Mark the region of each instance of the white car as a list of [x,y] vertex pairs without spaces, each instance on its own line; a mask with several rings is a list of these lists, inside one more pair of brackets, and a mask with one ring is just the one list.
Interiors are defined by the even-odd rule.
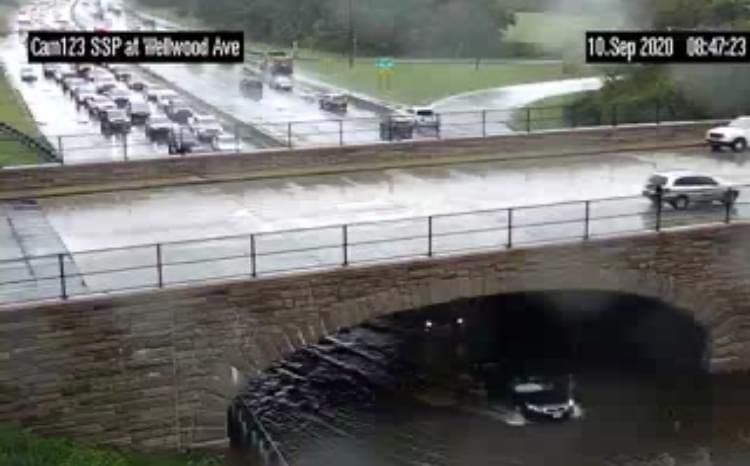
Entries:
[[661,196],[661,202],[666,203],[677,209],[685,209],[692,203],[720,202],[732,206],[739,196],[739,191],[736,184],[716,177],[689,171],[677,170],[665,172],[654,173],[648,180],[641,194],[657,204]]
[[719,150],[723,147],[728,147],[737,152],[744,151],[748,146],[748,141],[750,141],[750,116],[742,116],[732,121],[726,126],[718,127],[710,129],[706,135],[706,140],[713,150]]
[[214,150],[224,152],[237,151],[241,150],[241,144],[239,140],[233,135],[229,134],[222,134],[212,140],[211,145]]
[[23,67],[20,72],[20,76],[22,81],[27,82],[32,82],[37,80],[37,75],[33,68],[29,67]]
[[413,116],[415,129],[430,129],[438,132],[440,127],[440,122],[438,114],[430,107],[415,107],[409,109],[408,113]]
[[222,127],[218,120],[213,115],[194,115],[188,122],[190,128],[198,138],[200,140],[208,141],[218,137],[223,131]]
[[271,79],[270,87],[273,89],[285,91],[291,91],[293,88],[293,83],[290,77],[286,76],[276,76]]

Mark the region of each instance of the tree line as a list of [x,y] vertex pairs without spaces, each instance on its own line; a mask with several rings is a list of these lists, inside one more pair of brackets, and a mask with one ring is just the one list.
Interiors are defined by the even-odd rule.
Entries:
[[250,40],[280,45],[288,47],[295,41],[301,46],[338,52],[348,51],[351,45],[350,25],[356,37],[357,49],[363,54],[458,57],[496,56],[500,53],[502,33],[513,21],[512,11],[501,1],[495,0],[210,0],[140,0],[145,4],[159,7],[172,6],[181,14],[198,17],[213,26],[242,29]]

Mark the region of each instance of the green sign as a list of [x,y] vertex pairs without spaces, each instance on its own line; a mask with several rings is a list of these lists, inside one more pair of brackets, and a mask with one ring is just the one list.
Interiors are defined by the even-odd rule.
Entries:
[[388,57],[382,57],[377,59],[376,63],[376,67],[379,69],[383,70],[388,69],[388,70],[393,68],[394,66],[394,61],[392,58]]

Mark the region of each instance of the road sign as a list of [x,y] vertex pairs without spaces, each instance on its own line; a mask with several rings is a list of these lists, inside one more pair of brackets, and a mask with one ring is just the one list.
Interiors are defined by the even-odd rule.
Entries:
[[376,63],[376,67],[380,70],[389,70],[393,68],[394,66],[394,61],[392,58],[388,57],[381,57],[377,59]]

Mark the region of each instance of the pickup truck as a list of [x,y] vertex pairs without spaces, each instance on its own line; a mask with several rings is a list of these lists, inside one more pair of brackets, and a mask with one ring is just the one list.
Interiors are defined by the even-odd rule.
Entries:
[[732,121],[725,126],[716,127],[709,130],[706,134],[706,140],[712,150],[718,151],[727,146],[736,152],[741,152],[747,149],[750,138],[750,116],[741,116]]

